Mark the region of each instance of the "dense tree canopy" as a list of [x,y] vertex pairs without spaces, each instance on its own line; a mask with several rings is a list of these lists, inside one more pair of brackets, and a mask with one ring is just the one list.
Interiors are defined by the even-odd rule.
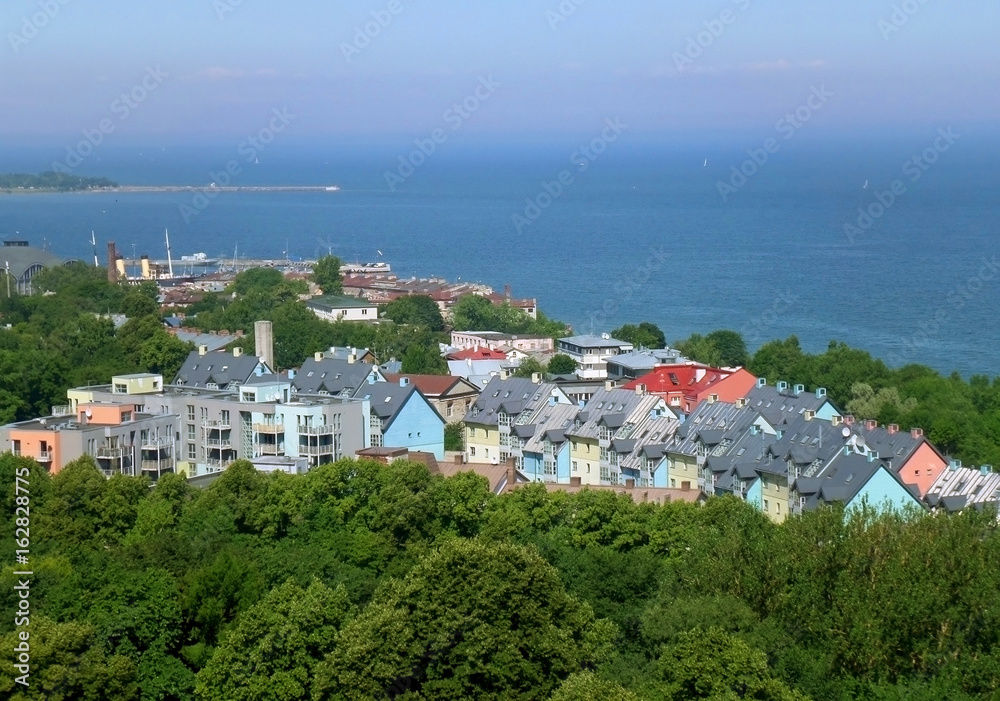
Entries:
[[577,373],[578,365],[570,356],[563,354],[556,354],[548,361],[547,370],[550,374],[557,375],[565,375]]
[[431,297],[419,295],[412,295],[402,297],[387,304],[380,311],[380,317],[390,319],[398,324],[422,326],[433,332],[440,332],[444,330],[445,324],[438,305]]
[[338,257],[331,255],[327,255],[320,258],[313,267],[312,280],[322,291],[325,295],[339,295],[343,293],[343,284],[341,271],[342,261]]
[[566,324],[547,318],[540,310],[534,319],[525,312],[513,306],[508,301],[497,306],[483,296],[469,294],[460,298],[452,308],[452,325],[456,330],[467,331],[490,331],[514,334],[527,334],[557,337],[566,334]]
[[619,340],[633,344],[637,348],[658,349],[666,347],[666,338],[662,330],[652,322],[642,322],[638,325],[627,324],[612,331],[610,335]]
[[[534,484],[494,497],[484,479],[466,472],[448,480],[432,476],[422,463],[341,460],[300,476],[258,474],[249,463],[237,462],[206,490],[192,489],[181,476],[164,476],[152,490],[144,478],[105,479],[90,460],[77,461],[53,477],[29,459],[0,455],[0,495],[12,509],[14,474],[28,467],[32,497],[32,687],[16,685],[9,655],[0,660],[0,694],[11,699],[354,699],[526,699],[635,701],[667,699],[868,700],[994,699],[1000,682],[1000,538],[995,513],[881,515],[827,507],[775,525],[752,506],[732,498],[712,498],[703,506],[678,502],[656,505],[611,492],[552,493]],[[12,562],[14,522],[1,519],[0,558]],[[0,574],[0,606],[14,610],[11,568]],[[13,617],[0,618],[0,644],[13,648]]]

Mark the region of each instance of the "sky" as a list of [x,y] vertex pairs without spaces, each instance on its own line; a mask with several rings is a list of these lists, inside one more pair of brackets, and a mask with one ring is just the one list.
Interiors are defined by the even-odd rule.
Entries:
[[0,7],[0,141],[43,144],[106,128],[117,139],[163,139],[185,144],[237,138],[268,128],[277,114],[286,115],[291,139],[367,142],[431,137],[438,128],[490,139],[543,139],[552,134],[599,134],[606,119],[620,119],[635,135],[652,140],[772,128],[785,115],[807,106],[816,89],[831,97],[808,114],[821,130],[836,132],[924,129],[953,125],[989,131],[1000,121],[1000,50],[995,35],[1000,25],[1000,4],[993,0],[586,0],[351,0],[5,0]]

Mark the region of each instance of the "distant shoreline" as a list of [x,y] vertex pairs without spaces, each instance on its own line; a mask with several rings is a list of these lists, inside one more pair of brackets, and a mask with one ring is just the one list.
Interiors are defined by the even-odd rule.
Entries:
[[223,186],[164,185],[166,186],[126,186],[62,190],[53,188],[30,188],[0,189],[0,194],[103,194],[158,193],[192,193],[208,191],[222,193],[257,192],[340,192],[339,186]]

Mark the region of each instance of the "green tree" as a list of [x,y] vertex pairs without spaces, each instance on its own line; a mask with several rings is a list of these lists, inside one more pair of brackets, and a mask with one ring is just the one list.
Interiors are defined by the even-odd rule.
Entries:
[[139,363],[145,371],[162,374],[167,382],[171,382],[190,353],[195,349],[193,343],[185,342],[161,329],[142,344],[139,349]]
[[806,697],[790,689],[770,674],[765,654],[717,628],[707,630],[697,629],[681,635],[678,643],[667,647],[660,658],[657,668],[657,680],[654,685],[656,697],[671,701],[689,701],[695,699],[710,699],[714,701],[736,701],[747,697],[761,701],[804,701]]
[[749,358],[746,345],[742,335],[737,332],[728,330],[717,330],[708,334],[706,339],[718,353],[719,361],[722,366],[729,367],[743,366],[747,365]]
[[327,255],[319,259],[313,267],[312,281],[327,295],[339,295],[343,293],[343,288],[341,271],[342,261],[337,256]]
[[639,701],[639,697],[630,691],[617,684],[603,680],[590,671],[572,675],[566,679],[551,697],[551,701]]
[[235,629],[227,636],[198,676],[197,695],[207,700],[226,699],[230,701],[297,701],[308,697],[317,666],[328,652],[334,649],[337,633],[350,614],[351,608],[344,589],[332,590],[315,579],[305,591],[291,580],[273,590],[258,604],[241,616]]
[[280,270],[270,267],[257,267],[240,272],[234,279],[228,290],[241,296],[245,296],[254,293],[268,293],[284,282],[284,277]]
[[532,378],[536,373],[544,376],[547,367],[535,358],[530,357],[521,361],[521,362],[514,374],[515,377],[522,378]]
[[642,322],[637,325],[627,324],[612,331],[610,335],[615,338],[632,344],[637,348],[644,348],[657,349],[666,347],[666,339],[662,330],[656,325],[650,322]]
[[459,452],[464,451],[464,434],[465,426],[460,422],[450,423],[445,426],[444,441],[444,447],[446,451],[455,451]]
[[152,315],[158,315],[160,310],[155,297],[153,298],[139,290],[134,290],[125,294],[122,300],[120,310],[129,318],[134,318]]
[[388,318],[399,324],[406,324],[424,326],[433,332],[443,331],[445,327],[444,320],[437,304],[431,297],[420,295],[410,295],[395,300],[386,305],[380,314],[381,318]]
[[0,658],[0,696],[11,701],[64,701],[110,699],[123,701],[138,700],[137,667],[130,659],[120,656],[107,656],[96,637],[93,627],[79,622],[57,623],[39,615],[32,615],[30,630],[30,675],[27,687],[15,681],[23,672],[14,667],[12,652],[21,642],[17,632],[0,636],[0,644],[6,652]]
[[320,667],[313,698],[363,699],[397,697],[409,693],[415,698],[494,699],[499,698],[546,699],[561,680],[607,656],[615,626],[595,619],[589,607],[567,595],[556,571],[533,551],[509,545],[488,545],[473,541],[452,541],[419,563],[403,581],[384,585],[361,615],[343,629],[335,650]]
[[444,375],[448,374],[448,368],[447,363],[438,351],[436,346],[432,348],[419,344],[411,344],[402,357],[402,373],[407,374],[421,374]]
[[550,374],[557,375],[563,375],[576,374],[578,367],[577,362],[567,355],[563,354],[555,354],[549,361],[547,369]]

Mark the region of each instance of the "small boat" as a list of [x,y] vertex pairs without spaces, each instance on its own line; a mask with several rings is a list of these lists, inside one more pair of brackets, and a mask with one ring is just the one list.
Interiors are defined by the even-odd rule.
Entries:
[[325,188],[325,191],[330,192],[335,192],[340,191],[341,187],[335,185],[334,186],[330,186]]
[[189,266],[202,267],[215,265],[219,263],[219,259],[215,258],[209,258],[204,252],[199,252],[189,255],[182,255],[180,261]]

